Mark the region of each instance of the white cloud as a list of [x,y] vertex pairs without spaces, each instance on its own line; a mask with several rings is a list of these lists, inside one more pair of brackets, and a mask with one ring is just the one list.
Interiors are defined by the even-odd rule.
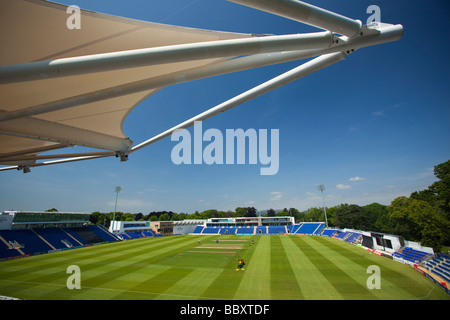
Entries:
[[279,201],[282,197],[282,193],[280,192],[271,192],[271,196],[272,195],[270,199],[272,201]]
[[340,189],[341,190],[346,189],[350,189],[351,187],[350,185],[338,184],[337,186],[336,184],[336,188]]
[[372,115],[378,117],[383,117],[385,116],[385,112],[382,110],[378,110],[380,111],[373,112]]
[[353,182],[362,181],[366,179],[358,176],[355,177],[353,177],[348,180]]

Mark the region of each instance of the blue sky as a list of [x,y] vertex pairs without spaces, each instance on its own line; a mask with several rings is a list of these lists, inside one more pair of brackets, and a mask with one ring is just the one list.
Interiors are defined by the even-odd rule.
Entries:
[[[167,138],[133,154],[126,163],[112,158],[34,168],[27,175],[14,170],[0,173],[0,210],[45,210],[54,207],[61,211],[114,211],[115,185],[125,187],[119,197],[118,210],[132,213],[165,210],[190,213],[207,209],[232,210],[239,206],[254,206],[259,210],[296,207],[301,210],[322,205],[322,199],[315,185],[324,184],[326,206],[344,203],[368,204],[374,202],[388,204],[396,197],[424,189],[434,181],[433,166],[450,159],[450,106],[448,53],[450,49],[448,15],[450,4],[447,0],[415,1],[397,0],[309,0],[310,3],[364,22],[370,16],[365,12],[368,6],[374,4],[380,6],[382,22],[403,24],[405,31],[400,41],[359,50],[341,62],[239,106],[204,122],[203,129],[216,128],[225,133],[225,129],[280,129],[279,172],[271,176],[260,176],[260,165],[174,165],[171,160],[171,152],[176,143]],[[200,28],[260,34],[287,34],[318,31],[309,26],[222,0],[132,0],[124,1],[60,0],[65,4],[105,13],[143,20]],[[124,132],[137,144],[207,109],[303,63],[299,61],[167,87],[145,100],[130,114],[124,124]]]

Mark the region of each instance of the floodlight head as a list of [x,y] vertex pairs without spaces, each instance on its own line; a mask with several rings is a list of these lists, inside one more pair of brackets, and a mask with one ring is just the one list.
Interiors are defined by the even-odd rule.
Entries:
[[325,188],[323,184],[319,184],[318,186],[317,184],[317,189],[322,192],[326,189]]
[[123,190],[123,187],[121,186],[116,186],[115,191],[117,193],[118,193]]

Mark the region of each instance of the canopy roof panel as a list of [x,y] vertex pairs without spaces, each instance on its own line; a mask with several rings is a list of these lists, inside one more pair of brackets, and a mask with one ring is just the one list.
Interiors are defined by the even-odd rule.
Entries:
[[[85,10],[81,10],[81,29],[69,29],[66,23],[72,12],[67,13],[67,6],[41,0],[8,0],[0,2],[0,12],[2,12],[0,41],[3,45],[0,51],[0,66],[12,65],[105,53],[182,44],[251,37],[247,34],[229,33],[166,25],[118,17]],[[26,150],[52,146],[58,147],[62,144],[70,145],[74,144],[115,151],[125,151],[130,148],[132,143],[126,136],[122,129],[123,120],[137,104],[160,88],[157,88],[89,103],[79,104],[68,108],[0,122],[0,156],[22,153]],[[97,91],[116,87],[133,82],[212,64],[224,58],[214,58],[191,61],[178,62],[68,76],[61,78],[53,78],[0,84],[0,111],[11,112],[28,109]],[[103,143],[103,139],[112,141]]]

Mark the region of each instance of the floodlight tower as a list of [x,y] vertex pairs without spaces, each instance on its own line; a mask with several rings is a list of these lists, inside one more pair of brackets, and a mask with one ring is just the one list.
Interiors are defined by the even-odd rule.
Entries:
[[[116,210],[117,206],[118,196],[119,192],[123,190],[123,187],[121,186],[116,186],[115,190],[116,194],[115,207],[114,212],[113,221],[115,221]],[[112,232],[114,232],[113,227],[111,228]]]
[[323,207],[325,218],[325,225],[326,223],[325,227],[328,227],[327,217],[325,204],[323,190],[324,192],[325,188],[323,184],[321,184],[317,186],[318,190],[321,191],[323,199]]

